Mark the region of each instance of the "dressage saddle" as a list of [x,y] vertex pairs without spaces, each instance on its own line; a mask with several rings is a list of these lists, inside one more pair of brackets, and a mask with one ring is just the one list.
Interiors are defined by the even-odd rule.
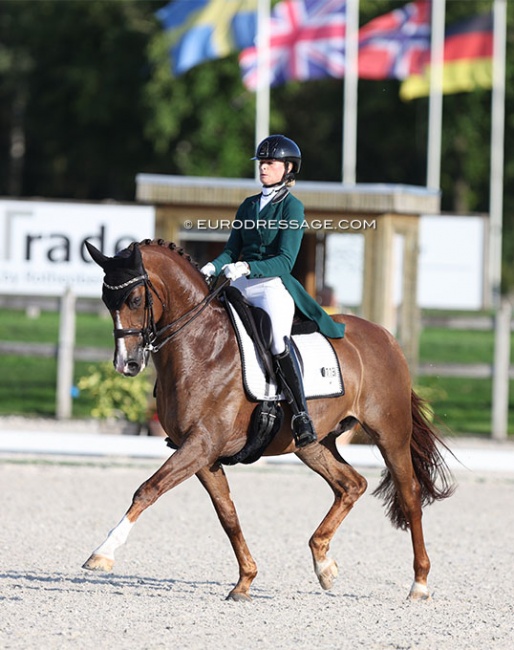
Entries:
[[[227,286],[224,291],[224,298],[232,305],[239,316],[248,334],[254,343],[259,357],[262,361],[268,380],[276,381],[273,357],[271,353],[272,335],[271,319],[268,313],[261,308],[251,305],[238,289],[232,286]],[[297,313],[293,322],[292,335],[299,334],[309,334],[319,330],[318,326],[314,321],[302,319]],[[301,364],[301,356],[297,353]]]

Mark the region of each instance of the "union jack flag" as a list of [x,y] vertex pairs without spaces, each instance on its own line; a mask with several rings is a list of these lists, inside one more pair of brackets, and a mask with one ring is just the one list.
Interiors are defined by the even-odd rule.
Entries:
[[431,0],[417,0],[389,13],[374,19],[359,30],[359,77],[370,79],[384,79],[388,78],[403,79],[421,70],[426,57],[426,53],[430,51],[430,42],[431,26],[430,22],[431,10]]
[[[275,6],[270,16],[270,86],[276,86],[291,80],[309,80],[330,77],[340,78],[344,76],[346,20],[346,0],[285,0]],[[257,47],[251,47],[242,51],[239,58],[244,83],[249,90],[256,90],[258,84],[257,69]]]

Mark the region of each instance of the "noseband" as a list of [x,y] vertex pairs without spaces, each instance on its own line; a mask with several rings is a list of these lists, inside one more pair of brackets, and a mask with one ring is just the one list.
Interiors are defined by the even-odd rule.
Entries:
[[[225,278],[217,287],[211,289],[207,295],[197,304],[187,311],[174,321],[157,330],[153,308],[152,290],[161,303],[164,312],[166,305],[146,273],[133,278],[122,284],[114,286],[103,283],[105,288],[114,291],[124,289],[133,284],[143,284],[145,291],[145,314],[142,328],[114,328],[113,332],[115,339],[131,336],[141,336],[144,343],[143,352],[156,353],[167,343],[188,325],[194,321],[203,311],[220,293],[229,281]],[[160,341],[157,340],[176,325],[180,326]]]

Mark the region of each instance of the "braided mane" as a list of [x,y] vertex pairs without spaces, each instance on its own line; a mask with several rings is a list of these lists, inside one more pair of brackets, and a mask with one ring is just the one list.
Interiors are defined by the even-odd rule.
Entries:
[[[146,246],[155,245],[167,248],[177,253],[189,262],[196,269],[198,269],[198,264],[183,248],[178,246],[173,242],[166,241],[160,238],[156,240],[146,239],[139,242],[139,246]],[[132,244],[128,247],[130,248],[135,244]]]

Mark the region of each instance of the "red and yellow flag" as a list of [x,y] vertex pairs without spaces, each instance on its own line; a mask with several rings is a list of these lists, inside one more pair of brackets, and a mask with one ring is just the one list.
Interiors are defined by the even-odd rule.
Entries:
[[[492,88],[493,24],[492,12],[486,14],[475,16],[450,26],[446,31],[444,47],[443,72],[443,83],[442,90],[443,94],[449,94],[463,92],[470,92],[478,88]],[[422,73],[410,76],[402,84],[400,90],[400,97],[407,101],[420,97],[428,96],[430,89],[430,54],[426,53],[426,62]]]

